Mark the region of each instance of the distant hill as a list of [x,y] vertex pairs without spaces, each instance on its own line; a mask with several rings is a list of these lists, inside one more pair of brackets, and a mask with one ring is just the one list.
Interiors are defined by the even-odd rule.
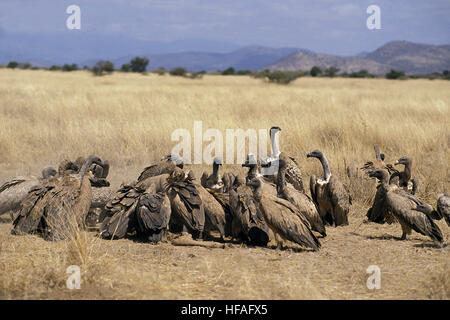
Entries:
[[[183,67],[191,71],[208,71],[223,70],[229,67],[233,67],[237,70],[256,70],[273,63],[278,60],[289,55],[294,52],[311,52],[311,51],[294,48],[281,48],[277,49],[258,46],[245,47],[228,53],[190,52],[186,52],[162,54],[152,54],[144,55],[150,59],[149,69],[153,69],[163,67],[169,70],[178,67]],[[134,56],[128,56],[113,61],[118,69],[123,63],[128,63]]]
[[344,57],[322,54],[297,52],[286,57],[274,64],[267,67],[267,69],[272,70],[294,71],[297,70],[310,70],[313,66],[317,66],[323,69],[334,66],[340,69],[340,72],[355,72],[364,69],[374,74],[382,74],[387,72],[390,70],[390,66],[368,59],[359,57]]
[[232,43],[200,39],[187,39],[170,42],[149,41],[118,35],[103,36],[84,32],[66,32],[62,34],[43,35],[0,32],[0,64],[5,64],[11,61],[28,62],[36,66],[50,67],[52,65],[57,65],[77,63],[81,69],[84,65],[91,67],[99,60],[110,60],[119,68],[136,56],[146,56],[151,61],[147,69],[183,67],[191,71],[208,71],[223,70],[231,66],[238,70],[258,70],[262,69],[279,70],[308,70],[315,65],[324,68],[332,66],[340,68],[342,72],[351,72],[365,69],[374,74],[382,74],[388,72],[391,68],[404,71],[409,74],[439,72],[450,69],[450,45],[439,46],[399,41],[390,42],[372,52],[363,52],[351,57],[346,57],[315,53],[309,50],[297,48],[275,48],[259,46],[242,47]]
[[315,66],[325,68],[333,66],[338,68],[343,72],[352,72],[364,69],[373,74],[383,74],[387,72],[391,69],[401,70],[409,74],[440,72],[444,70],[450,70],[450,45],[446,45],[438,46],[434,45],[418,44],[405,41],[394,41],[387,44],[370,53],[365,53],[352,57],[344,57],[322,54],[298,52],[281,59],[275,63],[266,67],[270,70],[308,70]]
[[377,62],[391,66],[395,69],[406,71],[408,73],[422,73],[441,72],[444,70],[450,70],[450,45],[446,45],[440,46],[414,43],[403,41],[394,41],[383,46],[373,52],[368,54],[366,58]]

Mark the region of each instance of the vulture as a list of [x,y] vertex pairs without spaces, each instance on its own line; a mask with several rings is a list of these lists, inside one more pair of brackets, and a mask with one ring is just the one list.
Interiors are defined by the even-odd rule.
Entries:
[[443,217],[450,228],[450,198],[448,194],[439,194],[437,198],[437,205],[435,211],[432,206],[425,203],[419,201],[415,201],[417,206],[414,210],[420,211],[426,214],[435,220],[441,220]]
[[89,170],[90,166],[94,163],[102,165],[101,159],[97,156],[91,155],[86,160],[78,174],[71,174],[47,180],[40,185],[33,187],[23,201],[18,215],[14,221],[12,233],[18,235],[30,233],[39,233],[47,240],[55,241],[70,238],[79,226],[83,226],[91,204],[92,198],[91,184],[89,178],[93,176]]
[[173,170],[177,167],[183,169],[184,164],[182,158],[176,155],[166,155],[158,162],[145,168],[138,178],[138,182],[145,180],[147,178],[163,174],[171,174]]
[[232,216],[232,234],[233,238],[242,240],[256,246],[266,246],[271,239],[270,230],[266,223],[265,223],[260,211],[257,210],[257,203],[254,198],[252,189],[246,185],[245,179],[238,175],[233,186],[229,193],[229,204]]
[[26,177],[22,176],[16,177],[4,183],[0,188],[0,215],[10,212],[14,221],[14,213],[19,210],[22,202],[27,196],[30,190],[50,178],[55,177],[60,177],[69,174],[75,173],[78,171],[78,167],[73,163],[67,160],[63,160],[60,164],[57,172],[53,167],[49,166],[45,167],[42,171],[42,177],[30,176]]
[[[281,129],[280,127],[272,127],[270,130],[270,138],[271,142],[272,152],[271,156],[264,161],[268,163],[274,162],[275,166],[270,169],[263,169],[263,175],[267,178],[272,177],[277,173],[276,162],[279,158],[281,153],[278,144],[278,136]],[[294,158],[285,156],[286,164],[286,180],[294,186],[294,188],[301,192],[304,191],[302,175],[301,171],[297,162]],[[270,167],[263,164],[264,168]]]
[[320,233],[324,238],[326,235],[326,231],[322,219],[319,214],[317,210],[316,206],[310,197],[303,192],[299,191],[290,185],[287,184],[285,177],[287,168],[285,158],[281,152],[279,162],[279,167],[277,177],[277,188],[278,196],[283,199],[287,200],[297,207],[301,214],[307,219],[311,226],[312,230]]
[[236,179],[236,175],[230,172],[225,172],[222,177],[223,187],[222,191],[225,193],[229,193],[234,184]]
[[399,173],[399,171],[392,173],[389,179],[389,184],[395,183],[406,191],[414,195],[418,189],[418,183],[417,179],[411,179],[412,167],[412,159],[405,156],[397,160],[394,165],[400,165],[400,164],[404,165],[404,171]]
[[[89,171],[91,171],[93,176],[90,178],[91,186],[93,187],[92,192],[92,203],[88,215],[86,219],[86,226],[90,229],[96,229],[98,223],[102,221],[106,213],[105,205],[111,200],[114,192],[110,187],[110,183],[107,179],[110,169],[110,165],[108,161],[104,161],[102,166],[95,164],[95,163],[90,166]],[[78,172],[86,159],[82,157],[80,157],[75,160],[75,165],[78,169],[77,168]]]
[[324,154],[319,149],[307,154],[308,158],[313,157],[320,160],[324,171],[324,176],[318,179],[313,175],[310,179],[310,189],[312,197],[317,207],[324,224],[328,224],[334,226],[348,225],[348,214],[352,200],[350,195],[344,184],[340,181],[336,175],[331,174],[328,162]]
[[30,176],[19,176],[11,179],[0,186],[0,216],[10,211],[12,218],[14,213],[19,209],[21,203],[31,189],[46,180],[57,175],[56,170],[51,167],[45,167],[42,172],[42,177]]
[[122,238],[129,234],[135,233],[138,238],[155,243],[160,241],[165,240],[171,214],[171,210],[169,198],[166,194],[168,173],[157,176],[148,178],[134,184],[125,184],[121,186],[112,199],[106,204],[106,216],[102,222],[100,229],[100,237],[108,239],[117,239]]
[[223,240],[225,236],[231,236],[231,214],[229,208],[229,200],[224,196],[220,196],[223,192],[223,186],[224,186],[219,173],[219,168],[222,164],[222,160],[216,156],[213,163],[213,173],[210,175],[204,172],[201,179],[201,185],[196,185],[203,203],[205,212],[205,226],[204,231],[208,232],[212,230],[216,230],[220,232],[221,238]]
[[170,201],[172,213],[172,217],[169,225],[170,231],[177,232],[186,231],[190,233],[194,239],[201,239],[203,235],[203,231],[205,226],[205,209],[197,187],[192,181],[195,179],[191,171],[187,176],[182,169],[176,167],[167,179],[168,185],[168,196]]
[[223,190],[224,185],[221,177],[219,173],[219,167],[222,166],[222,159],[218,157],[215,157],[213,163],[213,171],[211,175],[208,175],[205,171],[202,175],[201,180],[201,185],[205,188],[219,190]]
[[306,218],[299,211],[295,206],[288,201],[269,194],[263,191],[264,184],[260,178],[254,178],[251,180],[246,182],[247,185],[253,188],[253,196],[256,213],[266,224],[274,234],[279,235],[282,239],[294,242],[302,246],[313,249],[315,251],[319,250],[321,245],[310,229],[310,225]]
[[366,173],[379,169],[384,169],[388,170],[389,174],[394,174],[392,173],[398,172],[391,164],[387,164],[384,162],[385,158],[385,156],[382,152],[381,154],[380,151],[378,144],[374,146],[375,156],[375,161],[369,161],[364,164],[360,169],[364,171]]
[[381,189],[383,192],[388,210],[392,215],[394,219],[400,223],[402,230],[401,240],[405,240],[407,235],[413,230],[421,234],[429,237],[434,241],[439,242],[443,242],[443,236],[441,231],[430,216],[420,211],[416,210],[418,201],[414,201],[414,197],[401,190],[399,190],[394,186],[388,184],[388,171],[381,169],[369,173],[369,177],[374,177],[378,179],[381,185]]

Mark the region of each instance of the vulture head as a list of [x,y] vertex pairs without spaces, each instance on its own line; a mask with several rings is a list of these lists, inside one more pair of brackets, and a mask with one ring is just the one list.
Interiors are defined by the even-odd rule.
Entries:
[[258,162],[256,157],[253,153],[249,153],[246,160],[242,165],[242,167],[253,167],[257,166]]
[[382,169],[380,169],[373,171],[369,172],[369,177],[375,178],[379,180],[381,182],[385,181],[386,183],[388,180],[388,176],[389,176],[387,171]]
[[222,158],[218,157],[215,157],[213,161],[213,164],[217,165],[222,166],[223,164]]
[[261,188],[262,186],[262,181],[258,178],[255,178],[247,180],[246,185],[251,187],[257,190]]
[[174,154],[170,154],[163,157],[162,160],[173,161],[178,168],[183,169],[184,163],[183,158],[178,155]]
[[85,165],[86,163],[90,164],[87,166],[90,167],[90,165],[95,164],[100,165],[98,166],[103,166],[103,163],[99,156],[94,155],[90,155],[86,160]]
[[323,158],[323,154],[320,150],[316,150],[307,154],[307,158],[313,157],[316,158],[320,159]]
[[45,167],[42,171],[42,177],[45,179],[47,179],[51,177],[56,176],[57,172],[53,167],[47,166],[49,167]]
[[394,165],[397,165],[402,164],[406,166],[406,165],[410,165],[412,161],[411,160],[411,159],[405,156],[403,157],[402,157],[395,162]]
[[282,130],[281,129],[281,128],[277,126],[274,126],[270,128],[270,133],[271,135],[276,133]]

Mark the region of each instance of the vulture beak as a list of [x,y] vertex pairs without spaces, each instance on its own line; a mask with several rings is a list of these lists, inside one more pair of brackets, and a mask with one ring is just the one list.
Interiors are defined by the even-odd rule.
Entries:
[[313,153],[308,153],[306,157],[308,158],[313,157]]

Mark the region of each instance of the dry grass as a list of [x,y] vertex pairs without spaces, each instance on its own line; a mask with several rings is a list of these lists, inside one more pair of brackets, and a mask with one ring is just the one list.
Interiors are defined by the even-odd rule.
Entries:
[[[50,243],[34,236],[17,237],[9,234],[10,224],[0,224],[0,298],[122,298],[287,299],[317,298],[321,299],[410,298],[449,299],[449,247],[439,248],[415,232],[408,241],[399,241],[391,236],[400,236],[400,227],[361,223],[374,193],[374,182],[350,180],[345,176],[346,165],[359,165],[373,158],[373,144],[378,143],[390,163],[406,154],[415,160],[415,174],[421,182],[420,197],[435,205],[435,194],[449,190],[450,104],[450,82],[424,80],[404,81],[302,78],[287,86],[268,84],[252,78],[209,76],[196,80],[152,75],[118,74],[96,78],[85,72],[62,73],[58,72],[3,70],[0,75],[0,181],[17,174],[38,173],[45,164],[57,164],[60,160],[95,153],[110,161],[112,185],[116,187],[124,180],[135,179],[142,167],[171,150],[175,143],[170,141],[172,131],[177,128],[192,130],[194,120],[203,120],[203,129],[262,129],[277,125],[283,129],[280,141],[283,149],[298,159],[306,177],[321,171],[318,161],[306,160],[305,154],[315,149],[322,149],[330,161],[332,170],[350,186],[355,202],[351,212],[349,227],[327,230],[329,236],[321,240],[323,248],[317,253],[232,246],[225,249],[212,249],[136,243],[129,240],[107,241],[98,239],[89,233],[78,233],[73,240]],[[80,264],[82,272],[82,290],[65,289],[66,268],[72,264]],[[366,288],[366,268],[373,263],[382,269],[382,290],[371,291]],[[446,243],[449,236],[448,226],[439,221]],[[194,165],[189,167],[199,174],[207,167]],[[242,170],[237,166],[225,165],[225,170]]]

